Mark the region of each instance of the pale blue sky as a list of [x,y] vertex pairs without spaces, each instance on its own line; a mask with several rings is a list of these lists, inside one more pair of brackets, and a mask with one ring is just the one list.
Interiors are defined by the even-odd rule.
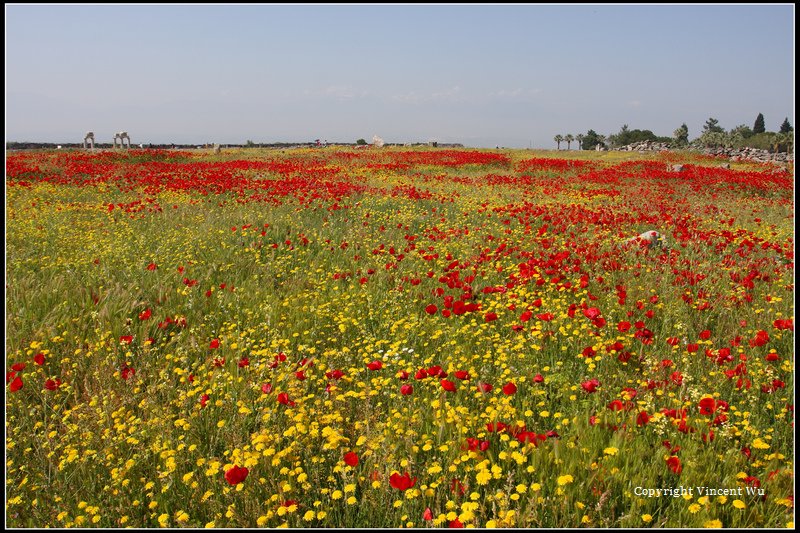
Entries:
[[439,5],[335,5],[123,5],[6,5],[6,141],[81,142],[86,131],[93,130],[99,140],[110,142],[115,131],[128,130],[134,143],[228,143],[324,140],[349,142],[378,135],[388,142],[460,142],[468,146],[555,148],[555,134],[616,133],[623,124],[669,137],[684,122],[694,139],[707,119],[714,116],[726,130],[741,124],[752,126],[758,113],[764,113],[767,129],[775,131],[786,116],[794,124],[794,4],[752,5]]

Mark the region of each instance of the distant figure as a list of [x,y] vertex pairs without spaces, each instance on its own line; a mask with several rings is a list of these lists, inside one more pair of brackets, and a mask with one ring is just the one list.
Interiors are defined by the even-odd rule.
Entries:
[[87,146],[87,142],[88,140],[90,146],[90,150],[94,150],[94,133],[90,131],[86,133],[84,139],[83,143],[83,147],[85,150]]
[[657,246],[661,248],[664,244],[664,238],[658,231],[650,230],[642,233],[625,241],[625,244],[637,244],[644,247],[652,248]]
[[121,132],[117,132],[114,137],[114,148],[118,147],[117,146],[117,140],[119,139],[121,148],[125,148],[125,140],[126,138],[128,143],[127,148],[131,148],[131,141],[129,135],[125,130]]

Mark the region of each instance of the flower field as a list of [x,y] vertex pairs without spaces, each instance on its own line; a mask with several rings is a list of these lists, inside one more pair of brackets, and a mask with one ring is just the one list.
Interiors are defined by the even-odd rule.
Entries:
[[[280,151],[67,151],[7,153],[6,164],[6,523],[12,527],[793,527],[794,441],[794,167],[733,163],[686,153],[640,154],[490,150],[324,148]],[[652,229],[664,237],[660,246],[629,239]]]

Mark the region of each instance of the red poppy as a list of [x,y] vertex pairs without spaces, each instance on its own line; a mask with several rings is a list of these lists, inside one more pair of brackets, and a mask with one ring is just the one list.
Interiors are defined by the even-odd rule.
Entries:
[[556,317],[553,314],[548,312],[549,313],[537,314],[537,318],[540,320],[547,322],[552,320]]
[[479,382],[476,387],[479,392],[487,393],[491,391],[493,388],[492,384],[487,383],[485,383]]
[[249,471],[247,468],[234,465],[232,468],[225,472],[225,478],[227,482],[231,485],[236,485],[244,481],[248,475]]
[[155,263],[151,262],[146,268],[147,268],[147,270],[153,271],[157,269],[157,265]]
[[502,390],[504,394],[508,395],[512,395],[516,393],[517,389],[516,385],[512,382],[509,382],[503,386]]
[[491,322],[495,320],[497,320],[498,317],[496,313],[492,312],[489,312],[485,314],[485,322]]
[[438,310],[438,307],[434,304],[431,304],[427,306],[426,305],[425,312],[430,315],[434,315]]
[[773,322],[773,326],[777,329],[782,330],[787,329],[792,331],[794,330],[793,325],[793,319],[777,319]]
[[201,407],[205,407],[209,399],[209,395],[207,394],[203,394],[200,400]]
[[769,340],[769,336],[767,332],[763,330],[759,330],[754,338],[749,341],[750,347],[759,347],[765,345]]
[[448,527],[451,528],[462,528],[464,527],[462,523],[457,519],[450,521]]
[[615,399],[607,405],[607,409],[614,411],[619,411],[624,409],[624,405],[622,401],[618,399]]
[[699,335],[699,338],[703,340],[708,340],[711,336],[711,331],[706,329],[707,330],[703,330]]
[[423,514],[423,520],[427,521],[431,521],[433,519],[433,515],[431,510],[428,506],[428,508],[426,508]]
[[126,365],[124,365],[121,370],[121,375],[122,379],[127,380],[135,375],[135,369]]
[[34,363],[40,366],[44,364],[45,360],[45,357],[43,353],[40,352],[35,355],[33,359]]
[[272,391],[273,387],[271,383],[266,383],[262,385],[261,389],[263,394],[268,394]]
[[289,398],[288,393],[284,392],[280,392],[277,397],[277,401],[282,404],[290,407],[294,407],[296,404],[294,401]]
[[128,335],[124,336],[121,336],[120,339],[120,343],[125,344],[129,344],[132,342],[133,338],[132,336]]
[[600,316],[601,313],[599,309],[594,307],[590,307],[592,308],[585,309],[583,312],[584,316],[585,316],[590,319],[593,320]]
[[58,389],[62,383],[60,379],[52,380],[54,379],[49,379],[45,381],[45,389],[52,391],[54,391]]
[[435,365],[429,368],[428,368],[426,372],[429,377],[436,377],[443,378],[447,376],[447,373],[442,370],[441,366]]
[[151,310],[149,308],[139,314],[139,319],[142,320],[146,320],[150,318],[152,314]]
[[600,381],[595,378],[582,382],[581,387],[588,393],[592,393],[596,392],[598,386],[600,386]]
[[352,467],[354,467],[358,465],[359,461],[357,454],[354,452],[350,451],[344,455],[343,459],[346,464]]
[[454,372],[454,376],[459,379],[462,380],[469,380],[470,378],[469,373],[466,371],[460,370]]
[[682,473],[682,467],[680,459],[676,456],[670,456],[666,461],[668,466],[673,473],[678,474]]
[[209,348],[212,349],[218,349],[220,345],[220,343],[219,339],[215,338],[210,343]]
[[623,332],[623,333],[629,331],[631,327],[631,323],[627,321],[622,321],[618,323],[617,327],[618,331]]
[[241,368],[243,368],[249,366],[249,358],[245,357],[243,357],[238,363],[238,367]]
[[391,486],[401,491],[404,491],[414,486],[416,482],[417,478],[411,478],[408,472],[401,476],[399,473],[395,472],[390,477],[389,481]]
[[22,388],[23,388],[23,383],[22,379],[18,376],[15,376],[9,388],[10,392],[16,392]]
[[536,374],[533,378],[533,382],[536,383],[542,383],[544,380],[543,376],[540,374]]
[[700,414],[705,415],[710,415],[714,413],[717,409],[717,402],[712,398],[707,397],[699,400],[698,406]]
[[413,394],[413,386],[409,384],[405,384],[400,387],[400,391],[402,395],[409,395]]
[[643,426],[648,424],[650,420],[650,418],[649,414],[645,411],[641,411],[637,417],[637,426]]
[[440,384],[444,390],[449,391],[447,392],[452,392],[456,391],[456,387],[454,383],[446,379],[440,379]]
[[383,366],[382,362],[378,360],[375,360],[367,364],[367,368],[374,371],[379,370],[383,368]]
[[344,375],[343,371],[339,369],[334,369],[334,370],[326,372],[325,376],[329,379],[333,379],[337,380],[342,378]]

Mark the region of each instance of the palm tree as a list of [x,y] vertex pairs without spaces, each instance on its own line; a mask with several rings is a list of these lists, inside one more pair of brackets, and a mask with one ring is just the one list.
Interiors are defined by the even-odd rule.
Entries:
[[567,142],[568,146],[567,150],[571,150],[570,149],[571,142],[575,142],[575,138],[572,134],[568,134],[564,137],[564,141]]
[[574,137],[577,141],[579,149],[582,149],[582,142],[585,136],[582,134],[578,134]]
[[564,137],[560,134],[559,134],[554,137],[554,141],[557,142],[557,149],[560,150],[560,142],[562,142],[564,141]]

